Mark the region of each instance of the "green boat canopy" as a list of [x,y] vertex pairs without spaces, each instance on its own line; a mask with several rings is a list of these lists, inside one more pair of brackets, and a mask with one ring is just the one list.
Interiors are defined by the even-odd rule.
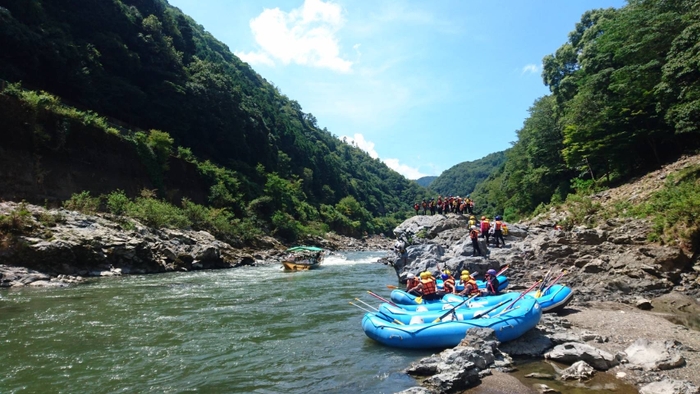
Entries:
[[323,249],[321,248],[310,246],[298,246],[287,249],[287,252],[292,252],[307,251],[316,252],[323,251]]

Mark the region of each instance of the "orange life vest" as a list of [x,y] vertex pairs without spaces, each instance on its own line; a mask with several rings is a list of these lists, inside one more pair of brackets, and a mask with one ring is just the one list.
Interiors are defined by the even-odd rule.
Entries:
[[417,286],[420,280],[417,278],[407,279],[407,290],[409,290]]
[[478,237],[478,231],[476,230],[471,230],[470,232],[470,236],[472,240],[476,240]]
[[478,286],[475,280],[471,279],[473,280],[469,280],[465,285],[465,289],[466,288],[469,286],[471,286],[470,290],[469,290],[468,294],[473,294],[480,293]]
[[436,284],[434,280],[432,279],[424,279],[426,280],[421,280],[422,284],[422,292],[424,296],[426,295],[435,294],[437,291]]
[[444,284],[444,291],[447,293],[453,293],[455,288],[455,282],[454,278],[448,278],[443,282]]
[[488,232],[488,231],[490,228],[490,224],[488,220],[487,219],[481,222],[481,229],[482,233]]
[[495,224],[495,230],[498,231],[502,229],[502,222],[500,221],[496,221]]

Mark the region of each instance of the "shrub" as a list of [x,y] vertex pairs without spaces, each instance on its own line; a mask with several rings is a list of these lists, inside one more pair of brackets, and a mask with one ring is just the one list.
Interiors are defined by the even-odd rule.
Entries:
[[22,234],[30,233],[34,222],[31,212],[27,208],[27,204],[23,201],[19,206],[5,215],[0,216],[0,231],[7,233]]
[[141,221],[148,226],[158,228],[162,227],[177,228],[185,228],[191,226],[191,223],[180,208],[168,203],[154,198],[150,198],[138,197],[134,203],[128,205],[128,215]]
[[130,200],[122,190],[117,190],[106,196],[106,202],[108,210],[113,214],[118,215],[122,215],[127,212],[128,206],[131,202]]
[[84,213],[93,213],[97,212],[100,206],[101,201],[100,197],[92,197],[89,191],[83,191],[83,192],[71,195],[71,198],[63,203],[64,208],[71,210],[78,211]]

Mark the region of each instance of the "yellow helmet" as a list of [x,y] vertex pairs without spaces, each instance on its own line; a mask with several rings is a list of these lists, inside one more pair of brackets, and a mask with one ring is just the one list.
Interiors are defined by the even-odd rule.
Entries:
[[452,273],[448,270],[450,269],[446,269],[444,272],[445,274],[449,275]]
[[421,273],[420,276],[421,279],[426,279],[430,277],[432,275],[429,272],[425,271]]
[[473,216],[470,216],[471,221],[472,220],[475,220],[475,216],[471,215]]
[[466,276],[464,275],[469,276],[470,274],[471,273],[467,270],[463,270],[461,273],[462,276]]
[[468,275],[462,275],[461,278],[462,281],[466,281],[465,282],[470,280],[472,278]]

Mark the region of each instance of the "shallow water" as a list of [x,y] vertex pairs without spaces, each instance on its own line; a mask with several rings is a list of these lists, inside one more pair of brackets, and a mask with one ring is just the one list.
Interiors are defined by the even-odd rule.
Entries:
[[416,385],[414,380],[401,372],[412,362],[431,353],[386,348],[366,337],[361,328],[363,312],[348,303],[357,297],[373,305],[379,303],[366,292],[372,290],[388,298],[387,284],[397,284],[392,267],[372,263],[385,253],[365,252],[330,256],[319,270],[291,273],[281,271],[277,265],[231,269],[98,279],[84,285],[57,289],[25,288],[0,292],[0,341],[3,355],[0,359],[0,393],[44,392],[76,392],[91,393],[146,392],[307,393],[393,393]]

